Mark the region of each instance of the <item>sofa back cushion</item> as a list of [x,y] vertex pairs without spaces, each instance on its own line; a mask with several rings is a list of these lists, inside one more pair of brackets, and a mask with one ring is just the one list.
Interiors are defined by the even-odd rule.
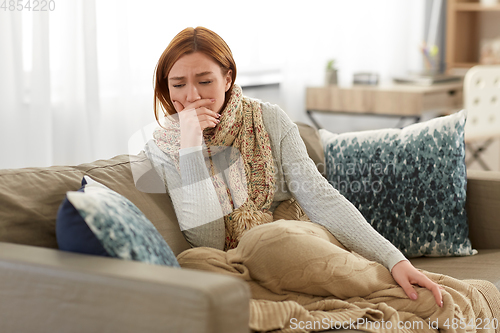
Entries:
[[58,248],[55,233],[55,223],[58,209],[64,198],[67,191],[75,191],[79,189],[82,177],[88,175],[113,190],[124,196],[137,206],[155,226],[176,255],[186,249],[190,247],[180,231],[170,197],[165,193],[148,193],[142,192],[136,188],[130,166],[140,166],[149,163],[148,159],[143,155],[120,155],[108,160],[101,160],[76,166],[57,166],[45,168],[29,168],[0,171],[0,227],[0,241],[14,243],[52,248]]
[[323,148],[320,136],[317,129],[307,124],[300,122],[295,122],[298,128],[300,135],[302,139],[305,144],[309,157],[313,160],[319,171],[323,176],[326,176],[325,157]]
[[53,248],[57,248],[55,233],[55,220],[58,208],[68,190],[78,190],[83,173],[70,167],[56,166],[47,168],[31,168],[0,170],[0,241]]

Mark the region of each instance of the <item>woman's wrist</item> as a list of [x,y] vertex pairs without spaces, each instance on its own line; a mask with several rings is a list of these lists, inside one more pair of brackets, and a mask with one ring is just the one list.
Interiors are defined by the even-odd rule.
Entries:
[[392,274],[393,268],[399,264],[403,262],[407,262],[411,263],[410,262],[409,260],[405,258],[406,259],[402,259],[395,263],[390,269],[391,274]]
[[195,146],[183,148],[182,147],[179,151],[179,156],[186,155],[190,153],[197,152],[195,151],[200,151],[202,150],[202,146],[200,144],[199,146]]
[[202,144],[202,136],[200,131],[199,135],[194,133],[189,133],[186,135],[182,135],[182,129],[181,131],[180,148],[183,149],[192,147],[201,146]]

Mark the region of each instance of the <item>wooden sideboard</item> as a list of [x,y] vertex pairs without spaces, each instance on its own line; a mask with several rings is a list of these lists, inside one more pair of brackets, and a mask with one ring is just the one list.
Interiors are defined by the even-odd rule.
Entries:
[[306,110],[311,120],[317,128],[321,128],[313,116],[314,112],[337,114],[350,114],[379,115],[405,117],[413,117],[418,121],[423,112],[436,111],[449,112],[460,109],[463,103],[463,82],[445,83],[428,86],[422,86],[399,84],[372,86],[357,85],[350,87],[335,86],[307,87],[306,92]]

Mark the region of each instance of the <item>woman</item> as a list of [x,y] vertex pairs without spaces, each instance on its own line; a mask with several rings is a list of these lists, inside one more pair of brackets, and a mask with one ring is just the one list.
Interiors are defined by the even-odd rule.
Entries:
[[183,29],[171,42],[163,53],[156,67],[155,96],[155,117],[163,128],[154,132],[155,141],[147,144],[147,154],[166,184],[184,235],[193,247],[205,246],[228,250],[236,247],[243,234],[255,226],[273,221],[273,212],[281,202],[294,198],[311,221],[324,227],[348,249],[385,266],[410,299],[416,300],[418,296],[412,285],[418,285],[430,290],[439,306],[443,306],[440,287],[416,269],[393,245],[374,230],[366,221],[358,210],[324,179],[308,156],[296,126],[279,107],[242,96],[241,88],[235,85],[236,66],[229,47],[217,34],[204,27]]

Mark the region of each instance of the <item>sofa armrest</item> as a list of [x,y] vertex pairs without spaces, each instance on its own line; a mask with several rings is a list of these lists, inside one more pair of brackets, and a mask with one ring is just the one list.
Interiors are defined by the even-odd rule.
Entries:
[[243,280],[228,276],[186,269],[180,269],[131,261],[65,252],[58,250],[0,242],[0,332],[34,332],[42,330],[48,332],[202,332],[248,332],[250,289]]
[[500,249],[500,172],[472,170],[468,170],[467,175],[467,197],[466,206],[469,228],[469,237],[474,248],[481,249]]

